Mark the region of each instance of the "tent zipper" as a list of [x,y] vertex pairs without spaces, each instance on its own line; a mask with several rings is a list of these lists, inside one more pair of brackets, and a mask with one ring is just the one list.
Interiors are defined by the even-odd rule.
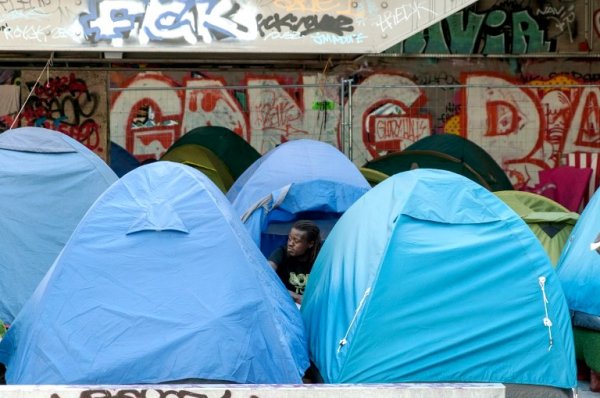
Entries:
[[347,338],[359,314],[363,307],[365,302],[371,291],[371,290],[370,286],[365,292],[362,297],[358,307],[357,308],[350,324],[344,336],[340,341],[338,346],[337,353],[341,352],[342,347],[346,345],[347,343]]

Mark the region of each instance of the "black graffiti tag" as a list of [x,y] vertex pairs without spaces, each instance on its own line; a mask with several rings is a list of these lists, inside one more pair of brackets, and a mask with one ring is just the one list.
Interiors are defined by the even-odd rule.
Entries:
[[286,28],[290,31],[297,32],[302,36],[320,32],[327,32],[342,36],[344,35],[344,32],[351,32],[354,30],[352,18],[342,15],[335,17],[328,14],[320,15],[311,15],[300,17],[290,13],[284,16],[276,14],[264,17],[261,13],[257,15],[257,23],[259,32],[262,38],[265,36],[265,32],[274,29],[280,32]]
[[[79,398],[162,398],[209,398],[207,395],[186,390],[180,390],[142,389],[125,389],[114,391],[103,389],[92,389],[81,391]],[[226,389],[221,397],[222,398],[231,398],[232,394],[230,390]],[[60,398],[60,394],[53,393],[50,398]],[[260,398],[256,395],[252,395],[248,398]]]

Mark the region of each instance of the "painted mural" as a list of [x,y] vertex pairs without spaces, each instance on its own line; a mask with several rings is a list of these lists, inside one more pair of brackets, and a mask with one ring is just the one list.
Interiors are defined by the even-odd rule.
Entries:
[[[482,0],[412,36],[395,49],[414,57],[363,57],[355,63],[335,65],[326,60],[320,70],[303,71],[248,68],[239,70],[193,69],[188,72],[169,70],[163,65],[132,66],[127,70],[99,74],[88,71],[54,71],[32,95],[20,116],[20,123],[60,128],[102,155],[106,136],[129,151],[141,161],[159,158],[174,141],[193,128],[208,125],[229,127],[262,153],[289,139],[310,138],[328,142],[343,150],[359,166],[372,159],[404,148],[427,135],[446,132],[464,136],[482,147],[501,165],[517,189],[533,190],[539,183],[539,173],[563,165],[573,165],[597,168],[600,145],[600,68],[594,60],[600,35],[600,1]],[[285,16],[295,10],[310,13],[329,13],[334,5],[323,1],[310,2],[274,1],[283,10],[277,17],[261,19],[257,27],[257,34],[288,34],[291,19]],[[20,97],[23,104],[37,74],[15,70],[2,84],[21,85]],[[381,30],[401,23],[403,12],[388,8],[379,22]],[[327,24],[330,33],[345,33],[350,25],[340,18]],[[107,10],[86,14],[90,29]],[[0,127],[6,128],[16,113],[13,108],[9,115],[0,115]],[[297,20],[296,28],[309,30],[309,19]],[[600,183],[595,173],[591,179],[590,194]],[[99,24],[96,39],[106,41]],[[312,26],[317,30],[326,26],[313,19]],[[15,7],[13,3],[0,0],[1,7]],[[446,57],[426,55],[443,53]]]
[[253,0],[49,0],[38,2],[27,0],[0,0],[0,50],[16,50],[27,44],[33,51],[60,49],[105,51],[134,50],[168,51],[174,48],[181,52],[203,51],[288,52],[291,42],[301,52],[355,53],[377,53],[408,37],[416,30],[422,29],[475,2],[475,0],[396,0],[392,3],[369,0],[277,0],[273,1]]
[[24,70],[21,76],[21,97],[24,103],[19,113],[10,117],[11,123],[14,127],[27,126],[33,126],[42,127],[62,132],[70,136],[85,145],[103,159],[107,159],[108,131],[107,119],[106,74],[86,71],[70,72],[49,71],[45,73],[39,70]]
[[[115,72],[111,84],[120,81],[122,90],[111,94],[111,138],[142,160],[160,157],[178,137],[195,127],[206,125],[221,125],[235,131],[262,153],[287,140],[301,138],[320,139],[342,148],[341,124],[343,117],[352,117],[352,160],[359,165],[390,152],[399,151],[427,135],[444,132],[463,135],[487,150],[505,170],[517,188],[532,187],[538,183],[537,172],[564,164],[568,153],[591,153],[600,151],[600,91],[590,77],[574,71],[591,67],[589,63],[567,64],[563,72],[512,74],[512,62],[496,61],[493,70],[471,66],[471,71],[460,71],[460,61],[449,61],[423,68],[417,61],[410,65],[404,61],[404,68],[376,68],[351,86],[352,105],[347,98],[340,99],[339,76],[306,73],[259,76],[249,73],[176,75],[163,72],[144,72],[127,78]],[[528,63],[527,68],[544,69],[544,63]],[[134,90],[138,86],[156,90]],[[432,83],[423,85],[424,80]]]

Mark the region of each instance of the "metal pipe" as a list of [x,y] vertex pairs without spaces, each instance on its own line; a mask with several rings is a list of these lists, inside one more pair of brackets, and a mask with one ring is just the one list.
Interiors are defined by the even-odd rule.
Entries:
[[353,112],[352,107],[353,109],[352,98],[352,79],[346,80],[348,87],[347,89],[348,93],[348,136],[349,140],[348,151],[348,155],[349,159],[353,162]]

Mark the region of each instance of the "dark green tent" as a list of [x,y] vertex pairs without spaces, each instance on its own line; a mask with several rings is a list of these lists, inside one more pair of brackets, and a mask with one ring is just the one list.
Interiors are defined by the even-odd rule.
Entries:
[[260,153],[241,137],[231,130],[227,128],[218,126],[203,126],[191,130],[176,141],[169,149],[167,153],[178,146],[190,144],[200,145],[208,149],[224,162],[234,180],[238,178],[253,162],[260,158]]
[[393,175],[397,173],[419,168],[441,169],[460,174],[478,183],[492,192],[492,188],[481,175],[468,164],[461,161],[461,160],[437,151],[421,150],[407,150],[399,152],[395,152],[366,163],[364,167],[378,171],[388,175]]
[[431,168],[448,170],[462,175],[482,185],[491,191],[512,190],[513,186],[503,170],[485,150],[466,138],[452,134],[443,133],[431,135],[418,140],[403,151],[389,154],[369,162],[363,166],[380,171],[389,175],[416,168]]

